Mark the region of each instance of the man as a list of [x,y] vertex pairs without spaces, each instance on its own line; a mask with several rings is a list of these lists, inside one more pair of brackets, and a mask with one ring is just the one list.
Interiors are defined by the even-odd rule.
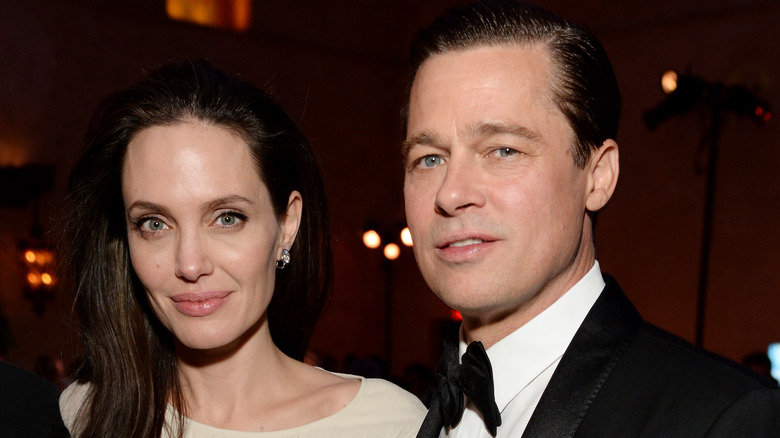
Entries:
[[58,402],[60,391],[55,385],[25,370],[7,362],[0,360],[0,437],[9,438],[44,438],[65,437],[69,436],[60,416]]
[[[475,437],[692,437],[777,436],[780,432],[780,396],[746,372],[644,322],[612,278],[602,274],[596,261],[592,230],[595,213],[606,205],[615,189],[620,169],[616,138],[621,99],[612,69],[601,44],[588,32],[539,8],[515,1],[485,1],[453,9],[417,34],[411,48],[412,84],[405,114],[405,205],[417,262],[429,286],[446,304],[462,313],[461,342],[454,359],[463,356],[463,365],[440,363],[440,391],[418,436]],[[490,365],[485,363],[479,342],[487,349]],[[486,382],[471,381],[473,374],[484,375]],[[465,412],[459,387],[465,385]]]

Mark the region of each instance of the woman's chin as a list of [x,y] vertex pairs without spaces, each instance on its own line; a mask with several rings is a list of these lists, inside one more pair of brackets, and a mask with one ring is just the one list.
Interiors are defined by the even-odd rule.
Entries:
[[242,332],[238,333],[228,333],[224,331],[192,333],[188,333],[187,336],[178,336],[174,333],[176,340],[176,353],[180,360],[187,362],[200,362],[205,359],[208,361],[224,359],[236,353],[252,339],[257,337],[262,331],[265,319],[263,318]]

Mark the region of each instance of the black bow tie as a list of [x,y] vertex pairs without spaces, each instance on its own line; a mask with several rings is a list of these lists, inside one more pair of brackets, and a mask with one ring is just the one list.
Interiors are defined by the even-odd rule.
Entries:
[[494,388],[492,370],[487,354],[481,342],[475,341],[470,344],[462,358],[462,364],[458,363],[458,349],[457,344],[453,342],[445,343],[445,349],[436,371],[439,386],[438,391],[432,399],[429,411],[416,438],[437,438],[443,426],[455,427],[461,419],[465,406],[463,395],[467,397],[481,414],[486,426],[492,437],[496,437],[497,427],[501,425],[500,413],[494,399]]

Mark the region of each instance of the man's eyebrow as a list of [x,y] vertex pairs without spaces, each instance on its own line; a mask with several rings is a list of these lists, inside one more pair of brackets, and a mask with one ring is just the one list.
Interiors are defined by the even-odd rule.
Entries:
[[[520,125],[498,122],[480,122],[469,127],[466,131],[468,137],[474,138],[487,137],[493,135],[500,135],[505,134],[512,135],[536,142],[541,140],[542,136],[535,131]],[[441,144],[441,140],[434,134],[427,131],[423,131],[402,142],[402,154],[405,159],[413,146],[424,145],[437,145]]]
[[527,139],[533,141],[537,141],[541,140],[541,135],[530,129],[519,125],[503,123],[479,123],[470,127],[468,131],[470,135],[475,138],[485,137],[493,135],[509,134]]
[[413,146],[424,145],[436,145],[441,143],[437,136],[433,134],[426,131],[422,132],[418,133],[406,140],[402,141],[402,155],[405,160],[409,152]]

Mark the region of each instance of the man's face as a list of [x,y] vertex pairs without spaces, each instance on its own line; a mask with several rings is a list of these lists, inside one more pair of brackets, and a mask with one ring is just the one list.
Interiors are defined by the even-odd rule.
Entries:
[[571,152],[573,133],[568,122],[552,102],[549,84],[552,79],[549,56],[544,46],[483,47],[437,55],[424,62],[418,72],[411,91],[407,137],[405,143],[405,202],[407,221],[412,233],[416,259],[429,286],[448,305],[460,311],[464,317],[484,322],[507,317],[529,320],[563,294],[592,267],[594,260],[589,219],[586,214],[586,202],[592,187],[588,164],[584,170],[574,165]]

